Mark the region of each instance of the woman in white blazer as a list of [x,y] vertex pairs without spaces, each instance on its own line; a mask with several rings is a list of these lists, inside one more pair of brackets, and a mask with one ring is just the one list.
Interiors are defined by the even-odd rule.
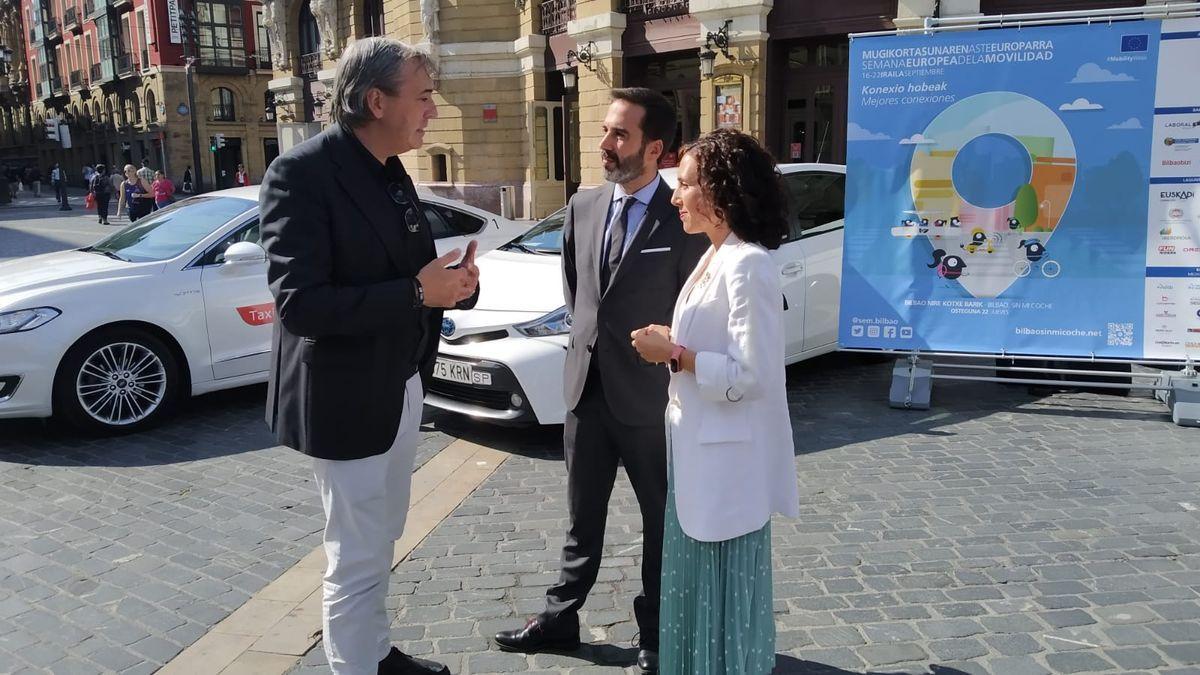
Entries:
[[659,666],[666,675],[768,674],[775,666],[775,631],[772,614],[770,514],[799,515],[792,434],[785,390],[783,299],[776,267],[768,251],[779,246],[787,232],[783,193],[773,160],[750,135],[720,129],[702,137],[683,151],[674,201],[686,232],[707,235],[712,245],[681,290],[670,327],[650,325],[631,334],[634,346],[649,363],[667,363],[672,372],[666,420],[670,466],[663,553]]

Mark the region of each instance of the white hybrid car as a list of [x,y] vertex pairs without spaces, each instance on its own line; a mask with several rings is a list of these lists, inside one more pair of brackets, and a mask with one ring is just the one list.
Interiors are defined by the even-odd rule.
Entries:
[[[426,401],[430,406],[501,424],[561,424],[565,418],[563,372],[570,322],[563,294],[561,270],[562,227],[565,210],[560,210],[514,240],[477,260],[481,275],[481,294],[475,309],[446,312],[433,380]],[[789,201],[790,236],[772,255],[778,266],[785,300],[786,362],[792,363],[836,350],[844,219],[845,166],[828,164],[780,164]],[[676,169],[661,171],[670,186],[676,186]]]
[[[176,398],[265,381],[268,375],[274,305],[266,281],[266,260],[259,242],[258,186],[219,191],[189,198],[127,226],[89,247],[0,262],[0,418],[59,416],[81,428],[103,432],[134,430],[155,422]],[[490,250],[527,230],[530,224],[508,220],[461,203],[420,192],[421,204],[434,232],[439,253],[465,247],[470,238],[479,240],[479,251]]]

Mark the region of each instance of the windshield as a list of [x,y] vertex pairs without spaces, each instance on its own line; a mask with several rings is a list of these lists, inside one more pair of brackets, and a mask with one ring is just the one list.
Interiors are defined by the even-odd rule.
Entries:
[[519,237],[501,247],[500,250],[520,250],[528,253],[545,254],[561,254],[562,246],[562,232],[565,215],[565,209],[560,209],[543,220]]
[[240,198],[204,196],[191,198],[160,211],[156,211],[93,245],[82,249],[132,262],[152,262],[170,259],[184,252],[230,220],[256,207],[256,202]]

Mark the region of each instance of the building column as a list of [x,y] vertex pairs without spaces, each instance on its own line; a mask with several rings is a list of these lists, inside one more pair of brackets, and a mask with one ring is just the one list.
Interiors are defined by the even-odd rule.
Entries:
[[716,54],[712,78],[702,79],[700,129],[705,133],[721,126],[730,126],[761,139],[765,138],[766,114],[766,63],[768,38],[767,16],[773,7],[775,0],[691,0],[690,12],[701,23],[698,46],[703,47],[706,36],[728,26],[730,59],[711,45]]
[[[602,166],[596,157],[602,136],[601,127],[611,101],[610,90],[623,86],[622,36],[626,26],[626,15],[613,11],[603,11],[597,14],[582,17],[568,22],[567,31],[577,44],[576,52],[590,47],[591,60],[587,67],[580,63],[577,67],[578,116],[579,130],[579,153],[581,160],[580,188],[598,186],[604,182]],[[584,2],[576,10],[581,12],[586,8]]]
[[268,89],[275,94],[277,137],[281,154],[320,131],[320,123],[303,123],[304,113],[304,81],[298,77],[281,77],[268,82]]

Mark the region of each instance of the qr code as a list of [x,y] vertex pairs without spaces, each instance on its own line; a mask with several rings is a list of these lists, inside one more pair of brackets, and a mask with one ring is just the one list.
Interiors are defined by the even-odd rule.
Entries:
[[1107,324],[1107,346],[1133,346],[1134,330],[1133,323],[1115,323],[1111,322]]

